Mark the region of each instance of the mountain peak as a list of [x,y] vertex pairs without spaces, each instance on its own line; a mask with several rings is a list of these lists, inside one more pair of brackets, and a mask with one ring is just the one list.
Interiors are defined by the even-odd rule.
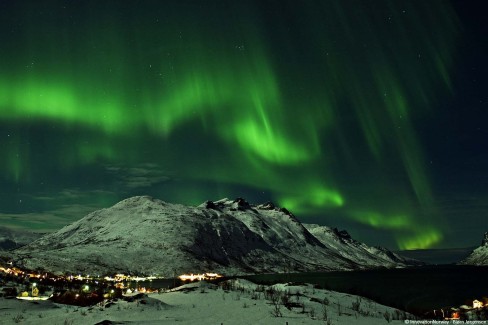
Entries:
[[352,238],[350,234],[345,230],[338,230],[338,228],[333,228],[334,233],[339,237],[342,239],[347,240],[351,240]]
[[208,209],[220,210],[225,209],[230,209],[231,211],[251,209],[251,208],[255,207],[252,205],[242,197],[238,197],[233,200],[227,199],[229,198],[225,198],[215,201],[207,201],[202,204],[201,204],[197,207],[204,207]]
[[276,208],[276,207],[273,202],[268,201],[268,202],[261,204],[257,205],[257,208],[265,210],[272,210]]
[[114,207],[125,206],[135,206],[146,203],[147,202],[163,202],[151,196],[145,195],[141,195],[143,196],[136,196],[127,198],[115,204]]

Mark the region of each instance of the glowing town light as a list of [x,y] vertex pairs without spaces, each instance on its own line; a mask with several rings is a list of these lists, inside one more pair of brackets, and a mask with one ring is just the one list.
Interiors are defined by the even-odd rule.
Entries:
[[473,302],[473,308],[483,308],[483,303],[481,301],[475,300]]
[[16,297],[17,299],[22,300],[28,300],[32,301],[41,300],[47,300],[51,297],[29,297],[19,296],[21,297]]
[[451,318],[447,318],[453,320],[460,319],[460,313],[458,311],[454,311],[451,316]]
[[216,279],[222,277],[222,275],[215,273],[206,273],[202,274],[185,274],[178,276],[179,279],[183,281],[192,281],[196,280],[200,281],[205,280],[209,280]]

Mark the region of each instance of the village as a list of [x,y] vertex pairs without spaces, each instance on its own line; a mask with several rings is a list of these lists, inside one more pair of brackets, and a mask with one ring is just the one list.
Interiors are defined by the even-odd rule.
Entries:
[[[202,281],[214,282],[225,277],[217,273],[191,274],[183,274],[170,279],[154,275],[148,276],[121,274],[97,276],[91,275],[55,275],[51,273],[22,270],[9,262],[0,266],[0,297],[34,301],[48,299],[56,303],[75,306],[91,306],[104,304],[115,299],[124,299],[128,301],[143,297],[144,294],[167,292],[173,288],[189,282]],[[421,316],[422,319],[460,321],[473,320],[488,320],[488,299],[484,297],[479,297],[471,302],[457,307],[451,306],[434,310]],[[152,283],[158,280],[166,280],[167,285],[163,288],[161,284]]]
[[[9,262],[0,266],[0,297],[14,297],[21,300],[45,300],[50,299],[55,302],[64,304],[82,306],[94,305],[108,299],[127,297],[132,297],[142,293],[157,293],[170,287],[163,288],[151,285],[153,280],[160,280],[166,278],[158,276],[146,276],[122,274],[107,275],[103,276],[85,275],[80,274],[76,275],[71,274],[62,276],[51,273],[20,269]],[[171,287],[174,287],[188,281],[212,281],[224,277],[216,273],[194,274],[177,275],[172,281]]]
[[449,307],[433,311],[434,319],[439,319],[455,321],[468,321],[481,320],[485,321],[488,320],[488,300],[485,296],[482,301],[475,299],[472,301],[471,305],[462,305],[458,307]]

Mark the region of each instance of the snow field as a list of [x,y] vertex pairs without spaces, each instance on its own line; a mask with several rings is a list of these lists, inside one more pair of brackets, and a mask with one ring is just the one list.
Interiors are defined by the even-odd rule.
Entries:
[[55,304],[49,301],[31,302],[0,298],[0,324],[24,324],[75,325],[96,324],[105,320],[135,324],[249,324],[282,324],[362,324],[367,325],[388,324],[388,318],[391,324],[404,324],[404,320],[392,319],[405,317],[404,313],[357,296],[319,289],[307,284],[301,285],[278,284],[271,286],[259,286],[246,280],[237,279],[228,281],[219,287],[205,282],[199,282],[188,284],[164,293],[152,293],[142,298],[129,302],[122,300],[103,306],[81,307]]

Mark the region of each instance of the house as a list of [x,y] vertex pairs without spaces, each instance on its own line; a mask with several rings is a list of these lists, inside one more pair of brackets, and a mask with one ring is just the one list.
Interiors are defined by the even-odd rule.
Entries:
[[473,300],[473,308],[481,308],[483,307],[483,303],[482,302],[477,300]]

